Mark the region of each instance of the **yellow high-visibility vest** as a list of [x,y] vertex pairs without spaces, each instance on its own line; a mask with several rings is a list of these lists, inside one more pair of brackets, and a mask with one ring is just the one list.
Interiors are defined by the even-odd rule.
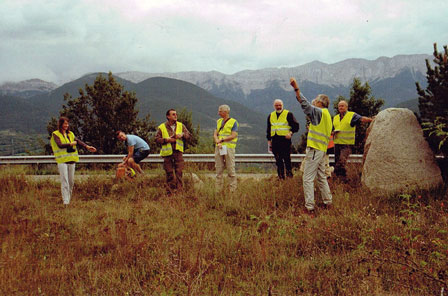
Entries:
[[336,144],[353,145],[355,144],[355,140],[356,126],[352,127],[350,124],[355,113],[350,111],[351,112],[346,112],[345,116],[344,116],[341,121],[340,116],[340,114],[336,115],[333,120],[333,123],[335,131],[334,143]]
[[[172,145],[171,143],[167,143],[162,145],[162,150],[161,148],[160,156],[164,157],[165,156],[169,156],[173,154]],[[165,122],[158,126],[162,133],[162,138],[166,139],[170,138],[168,131],[166,127]],[[175,150],[177,150],[181,152],[184,152],[184,145],[182,139],[176,139],[176,143]],[[176,122],[176,129],[175,134],[181,134],[183,129],[183,124],[180,122]]]
[[[217,124],[218,138],[219,140],[229,136],[231,136],[232,130],[232,128],[236,121],[237,126],[239,126],[238,122],[234,119],[232,118],[228,119],[224,126],[225,127],[221,127],[223,120],[222,118],[221,118],[217,120]],[[222,142],[222,146],[223,144],[229,148],[236,148],[236,145],[238,137],[233,138],[229,143],[228,141]]]
[[73,132],[69,131],[68,133],[67,131],[67,137],[64,137],[62,133],[58,130],[57,130],[52,133],[52,136],[50,141],[51,147],[57,163],[61,163],[72,162],[72,161],[77,162],[79,161],[78,151],[75,144],[75,146],[73,146],[74,150],[74,152],[67,152],[67,148],[59,148],[54,139],[55,134],[58,138],[59,138],[62,144],[68,144],[74,141],[75,140],[75,136]]
[[290,132],[291,128],[287,120],[287,116],[289,112],[289,110],[283,110],[281,114],[277,118],[277,112],[273,111],[270,116],[271,132],[271,137],[275,136],[276,134],[280,136],[285,136]]
[[307,137],[307,146],[326,152],[327,148],[329,142],[332,129],[332,123],[331,116],[327,108],[322,108],[322,117],[320,122],[317,126],[310,123],[309,131]]

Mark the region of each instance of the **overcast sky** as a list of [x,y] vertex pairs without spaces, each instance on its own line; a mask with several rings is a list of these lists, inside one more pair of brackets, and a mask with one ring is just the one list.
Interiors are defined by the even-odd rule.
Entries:
[[0,0],[0,82],[39,78],[59,84],[79,77],[88,72],[111,71],[115,73],[127,71],[160,72],[199,71],[217,71],[230,74],[247,69],[258,69],[270,67],[293,67],[317,60],[327,63],[333,63],[349,58],[375,59],[381,56],[391,57],[400,54],[432,53],[433,43],[437,41],[440,50],[448,41],[448,0],[442,0],[358,0],[330,0],[322,1],[300,0],[141,0]]

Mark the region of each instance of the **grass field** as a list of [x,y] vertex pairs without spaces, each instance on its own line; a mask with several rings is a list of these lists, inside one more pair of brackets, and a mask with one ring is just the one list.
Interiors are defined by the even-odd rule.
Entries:
[[59,183],[50,180],[35,181],[27,175],[27,169],[2,166],[0,172],[0,295],[439,295],[448,293],[448,216],[446,187],[427,192],[374,197],[361,187],[359,177],[353,172],[350,184],[344,184],[332,179],[331,186],[335,208],[329,211],[319,210],[314,218],[302,214],[304,199],[299,173],[291,180],[280,182],[274,179],[240,179],[238,191],[233,194],[215,192],[212,178],[197,172],[204,184],[195,186],[189,178],[185,178],[185,193],[166,197],[162,170],[132,182],[114,182],[112,173],[106,176],[100,174],[77,180],[71,204],[67,208],[62,205]]

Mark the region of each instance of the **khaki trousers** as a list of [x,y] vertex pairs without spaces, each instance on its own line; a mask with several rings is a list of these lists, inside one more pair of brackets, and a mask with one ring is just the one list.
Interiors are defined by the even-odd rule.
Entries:
[[230,182],[230,191],[235,191],[237,187],[237,181],[235,169],[235,148],[227,148],[227,155],[220,155],[219,150],[216,145],[215,150],[215,157],[216,179],[216,184],[219,189],[223,189],[223,173],[225,168],[227,168],[227,171]]
[[326,166],[325,161],[325,157],[326,153],[324,151],[318,150],[307,146],[306,152],[303,177],[303,184],[305,199],[305,207],[309,210],[313,210],[315,206],[314,191],[314,181],[317,176],[317,184],[319,189],[321,193],[324,204],[332,204],[332,197],[325,172]]

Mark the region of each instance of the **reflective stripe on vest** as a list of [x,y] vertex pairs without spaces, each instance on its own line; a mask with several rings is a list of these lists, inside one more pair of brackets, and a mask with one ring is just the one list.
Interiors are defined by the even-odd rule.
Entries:
[[69,143],[74,141],[75,139],[74,133],[70,131],[68,133],[68,139],[64,137],[62,133],[57,130],[52,133],[52,136],[50,141],[51,147],[57,163],[61,163],[72,162],[72,161],[77,162],[79,161],[78,151],[75,144],[74,148],[75,152],[67,152],[67,148],[59,148],[54,139],[54,135],[56,135],[60,140],[62,145],[63,144],[69,144]]
[[355,113],[353,112],[346,112],[345,116],[340,121],[340,114],[336,115],[333,120],[334,129],[339,132],[335,132],[335,136],[334,140],[335,144],[354,145],[355,143],[355,138],[356,126],[352,127],[350,124]]
[[289,112],[289,110],[283,110],[281,114],[277,117],[277,112],[273,111],[270,116],[271,132],[271,137],[275,136],[276,134],[280,136],[286,136],[289,132],[292,129],[287,120],[287,116]]
[[[162,145],[162,148],[160,152],[160,156],[164,157],[165,156],[169,156],[173,154],[172,145],[171,143],[167,143]],[[170,138],[168,131],[166,127],[165,122],[158,126],[162,133],[162,139],[166,139]],[[177,150],[181,152],[184,152],[184,147],[182,139],[176,139],[176,143],[175,150]],[[176,129],[175,134],[181,134],[183,129],[182,128],[182,123],[178,122],[176,122]]]
[[[221,128],[221,127],[223,120],[222,118],[218,120],[217,121],[217,130],[219,131],[218,135],[218,139],[222,139],[231,136],[233,125],[234,127],[235,121],[238,127],[239,126],[238,122],[235,119],[231,118],[225,123],[224,127]],[[237,136],[229,142],[228,141],[222,142],[222,146],[223,144],[229,148],[236,148],[236,144],[237,142],[238,136]]]
[[307,146],[326,152],[327,148],[329,142],[332,129],[332,123],[331,116],[327,108],[322,109],[322,117],[320,122],[318,126],[310,124],[309,130],[307,138]]

